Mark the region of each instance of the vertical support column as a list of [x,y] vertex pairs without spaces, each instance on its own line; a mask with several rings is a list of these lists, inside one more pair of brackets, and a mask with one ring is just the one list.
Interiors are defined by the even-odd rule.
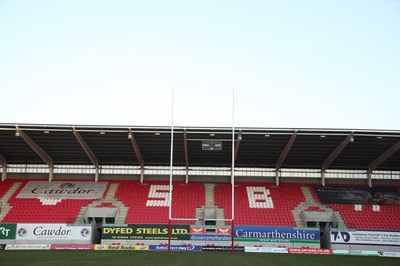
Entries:
[[368,187],[372,187],[372,173],[373,172],[369,171],[367,173],[367,183]]
[[140,177],[140,181],[142,185],[144,182],[144,167],[141,167],[140,170],[141,172]]
[[99,178],[99,165],[96,165],[95,168],[95,182],[98,182]]
[[4,163],[2,166],[2,176],[1,181],[5,181],[7,178],[7,163]]
[[279,170],[276,170],[275,181],[277,188],[279,185],[280,180],[279,177]]
[[190,183],[189,182],[189,173],[188,175],[189,171],[187,166],[186,168],[186,184]]
[[325,186],[325,172],[323,171],[321,171],[321,185],[324,186]]
[[53,181],[54,177],[54,165],[50,165],[49,168],[49,182]]

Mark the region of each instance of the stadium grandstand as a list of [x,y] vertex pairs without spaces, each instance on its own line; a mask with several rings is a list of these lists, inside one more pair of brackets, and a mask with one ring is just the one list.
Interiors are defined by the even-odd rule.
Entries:
[[[93,224],[98,234],[93,243],[125,243],[122,239],[103,241],[105,227],[114,228],[118,225],[152,225],[189,226],[191,231],[215,236],[227,230],[232,233],[232,243],[243,245],[233,239],[244,237],[245,229],[233,235],[234,226],[302,228],[318,231],[321,235],[317,247],[331,248],[331,230],[351,232],[357,230],[400,231],[400,131],[370,130],[323,129],[231,128],[210,128],[162,127],[42,125],[31,124],[1,124],[0,129],[0,158],[1,168],[0,197],[1,201],[0,224],[30,224],[39,223],[81,225]],[[136,243],[165,244],[165,239],[156,241],[132,240]],[[253,241],[247,241],[252,246],[267,246],[268,243]],[[290,243],[269,243],[277,247],[295,245]],[[214,245],[212,241],[204,237],[202,245]],[[296,246],[313,246],[301,243]]]

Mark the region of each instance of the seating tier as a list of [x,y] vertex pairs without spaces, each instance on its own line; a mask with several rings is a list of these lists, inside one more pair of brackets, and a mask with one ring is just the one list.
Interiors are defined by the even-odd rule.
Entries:
[[[125,223],[138,224],[146,223],[157,224],[167,224],[169,217],[169,206],[167,201],[169,188],[169,182],[151,181],[142,184],[138,181],[119,181],[119,187],[115,196],[118,199],[123,201],[129,208]],[[186,184],[183,182],[173,182],[172,203],[172,218],[190,218],[194,219],[196,216],[196,208],[200,208],[204,203],[204,188],[203,184],[190,183]],[[181,221],[173,220],[173,224],[183,224],[194,223],[194,221],[183,220]],[[157,188],[154,195],[150,195],[150,191],[152,186]]]
[[[299,184],[281,184],[278,188],[271,183],[235,183],[235,224],[240,225],[257,225],[280,226],[295,226],[295,221],[291,212],[300,202],[305,200]],[[267,198],[271,198],[273,204],[273,208],[264,208],[266,207],[254,208],[250,207],[249,197],[247,187],[263,187],[270,192]],[[218,184],[215,188],[215,204],[225,209],[225,218],[232,218],[231,205],[231,185],[227,184]],[[264,202],[260,198],[259,202]]]

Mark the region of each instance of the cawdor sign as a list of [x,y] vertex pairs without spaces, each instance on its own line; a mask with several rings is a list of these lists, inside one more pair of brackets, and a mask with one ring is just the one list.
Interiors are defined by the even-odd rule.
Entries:
[[29,181],[25,186],[19,193],[16,198],[22,198],[27,199],[31,198],[52,199],[95,199],[102,198],[108,184],[107,182],[57,182],[35,181]]

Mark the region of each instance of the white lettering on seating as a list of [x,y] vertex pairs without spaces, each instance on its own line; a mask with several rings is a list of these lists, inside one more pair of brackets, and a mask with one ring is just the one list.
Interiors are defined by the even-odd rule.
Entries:
[[247,186],[246,189],[247,189],[247,193],[249,205],[250,208],[274,208],[273,202],[271,197],[269,197],[270,193],[270,191],[264,187],[257,187]]
[[151,185],[150,188],[147,201],[146,206],[153,206],[162,207],[169,206],[169,192],[170,186],[168,185]]

